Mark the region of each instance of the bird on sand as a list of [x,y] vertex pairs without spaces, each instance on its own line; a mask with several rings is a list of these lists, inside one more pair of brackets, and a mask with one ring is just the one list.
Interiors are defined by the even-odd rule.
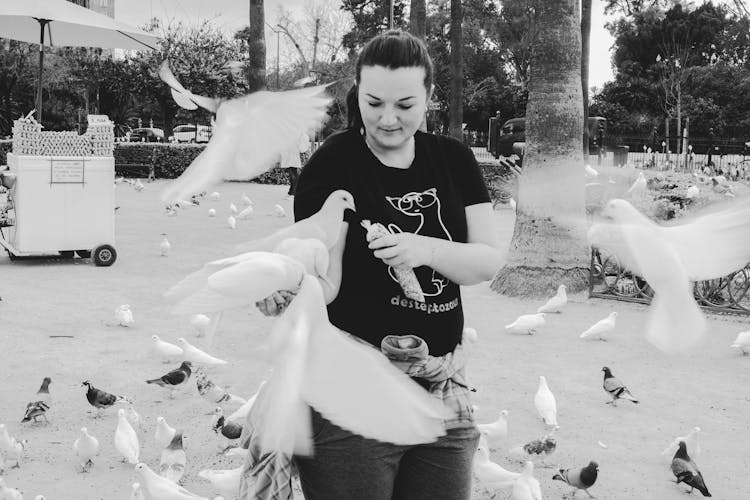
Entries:
[[179,367],[158,378],[147,380],[146,383],[153,384],[170,389],[170,397],[174,397],[175,392],[179,387],[187,385],[192,372],[192,363],[189,361],[183,361]]
[[688,454],[685,442],[681,441],[671,463],[671,471],[677,479],[677,484],[682,482],[691,487],[690,493],[694,489],[698,489],[704,497],[710,497],[712,496],[705,484],[702,474],[695,463]]
[[562,309],[567,303],[566,285],[562,284],[558,288],[556,295],[550,298],[545,304],[541,306],[537,309],[537,313],[559,313]]
[[636,404],[640,403],[632,394],[629,390],[620,380],[613,376],[610,369],[606,366],[601,369],[604,373],[603,380],[603,388],[612,398],[612,400],[606,403],[615,406],[618,399],[626,399]]
[[582,468],[576,469],[559,469],[557,473],[551,478],[554,480],[560,480],[575,488],[573,495],[580,489],[587,493],[589,497],[594,498],[588,490],[591,487],[595,484],[598,476],[598,464],[594,461],[590,461],[588,465]]

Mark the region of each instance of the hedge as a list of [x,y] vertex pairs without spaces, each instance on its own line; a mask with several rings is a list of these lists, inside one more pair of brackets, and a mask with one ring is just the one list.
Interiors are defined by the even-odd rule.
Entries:
[[12,140],[0,140],[0,165],[7,165],[7,153],[12,152]]

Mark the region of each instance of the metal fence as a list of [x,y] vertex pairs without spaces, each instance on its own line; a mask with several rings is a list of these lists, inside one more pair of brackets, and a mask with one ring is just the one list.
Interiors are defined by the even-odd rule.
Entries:
[[593,166],[598,165],[613,166],[617,167],[624,166],[663,171],[667,170],[693,172],[703,170],[708,174],[732,176],[735,180],[747,178],[750,174],[750,155],[732,154],[711,155],[710,161],[708,154],[694,154],[629,152],[630,151],[611,151],[598,156],[593,154],[589,156],[588,163]]

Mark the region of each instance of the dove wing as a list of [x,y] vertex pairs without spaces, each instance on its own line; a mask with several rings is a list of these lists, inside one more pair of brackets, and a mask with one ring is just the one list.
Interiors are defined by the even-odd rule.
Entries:
[[197,109],[198,105],[210,111],[215,113],[220,100],[196,95],[186,89],[179,82],[174,75],[169,66],[168,61],[165,60],[161,65],[159,71],[159,76],[171,89],[171,93],[177,104],[182,107],[189,110]]
[[315,214],[307,219],[301,220],[291,225],[282,228],[267,237],[236,245],[236,249],[241,252],[262,251],[272,251],[279,243],[288,238],[297,238],[301,239],[314,238],[319,240],[327,244],[329,239],[325,231],[316,221]]

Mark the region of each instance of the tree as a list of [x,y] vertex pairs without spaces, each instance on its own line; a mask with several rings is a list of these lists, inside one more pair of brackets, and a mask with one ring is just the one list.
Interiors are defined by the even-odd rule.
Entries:
[[[583,109],[583,119],[586,124],[589,116],[589,93],[588,89],[589,83],[590,45],[591,19],[592,0],[582,0],[581,7],[581,44],[582,48],[581,71],[582,87]],[[583,126],[583,147],[584,157],[587,161],[589,153],[589,141],[588,126]]]
[[409,32],[411,33],[419,38],[424,40],[426,36],[426,0],[411,0],[410,6],[409,25]]
[[34,107],[34,82],[35,78],[32,72],[32,68],[35,52],[32,45],[4,38],[0,43],[3,47],[0,51],[0,136],[9,135],[12,129],[12,122],[22,114],[24,115]]
[[249,28],[247,32],[248,58],[248,90],[254,91],[266,88],[266,58],[265,25],[264,0],[250,0],[249,5]]
[[[390,12],[389,3],[382,0],[342,0],[341,9],[351,14],[354,22],[352,29],[343,36],[343,46],[349,50],[350,56],[354,57],[357,52],[367,41],[388,28],[388,20]],[[394,27],[404,27],[404,0],[393,0],[394,18]]]
[[498,21],[498,30],[500,34],[500,43],[507,53],[505,59],[513,70],[513,75],[517,83],[526,88],[528,81],[528,75],[531,52],[531,43],[535,36],[536,26],[536,16],[537,12],[533,5],[536,0],[506,0],[502,2],[502,7]]
[[566,284],[569,291],[581,291],[588,284],[589,250],[583,234],[572,229],[572,221],[585,221],[583,162],[581,143],[583,128],[583,113],[581,79],[581,34],[577,0],[534,0],[538,27],[533,41],[529,80],[529,97],[526,114],[526,149],[522,174],[519,181],[516,221],[506,266],[498,272],[492,284],[492,290],[508,295],[539,296],[554,292],[559,284]]
[[463,68],[462,47],[463,43],[462,30],[463,15],[462,6],[462,0],[450,0],[451,11],[450,28],[450,70],[453,76],[450,87],[449,116],[449,131],[450,135],[458,139],[463,139],[463,134],[462,124],[463,122]]
[[668,3],[671,0],[605,0],[605,14],[621,13],[626,16],[630,16],[647,9],[658,7],[659,5]]

